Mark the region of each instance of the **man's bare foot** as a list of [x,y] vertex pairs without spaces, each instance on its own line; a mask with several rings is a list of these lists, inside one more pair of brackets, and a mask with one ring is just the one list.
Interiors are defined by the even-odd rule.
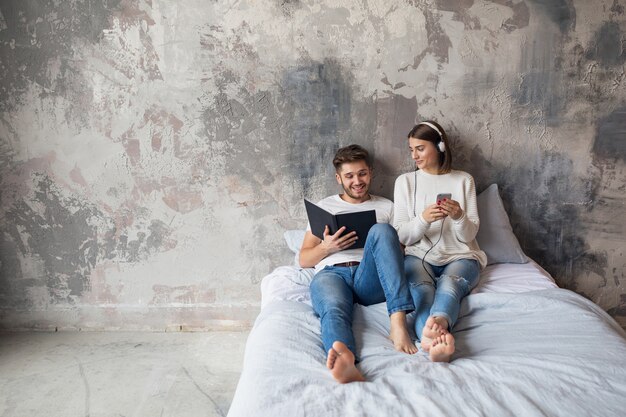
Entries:
[[364,383],[365,379],[355,365],[355,356],[343,342],[335,341],[328,353],[327,362],[327,366],[331,371],[332,376],[340,383],[346,383],[360,381]]
[[390,319],[391,324],[389,337],[393,343],[396,350],[409,354],[413,354],[417,353],[418,349],[410,338],[406,324],[406,313],[402,311],[403,312],[396,312],[391,314]]
[[424,327],[422,331],[422,337],[420,338],[420,342],[421,346],[424,351],[429,352],[433,339],[448,333],[448,323],[446,319],[442,317],[436,316],[430,316],[427,320]]
[[447,332],[446,334],[438,337],[433,340],[431,345],[429,354],[431,361],[436,362],[450,362],[451,357],[455,350],[455,341],[453,335]]

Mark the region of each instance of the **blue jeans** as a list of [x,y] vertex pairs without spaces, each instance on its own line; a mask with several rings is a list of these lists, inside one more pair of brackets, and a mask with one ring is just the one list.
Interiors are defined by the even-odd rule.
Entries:
[[411,312],[414,308],[405,276],[403,264],[403,257],[396,230],[389,224],[378,223],[370,228],[364,248],[363,258],[358,266],[350,267],[327,266],[315,275],[310,286],[312,304],[315,311],[321,318],[321,330],[324,347],[327,353],[335,341],[342,341],[356,355],[355,340],[352,330],[353,304],[371,305],[387,301],[387,309],[389,314],[401,311]]
[[[405,258],[405,270],[411,293],[415,306],[415,331],[418,338],[422,336],[422,331],[429,316],[443,316],[448,322],[451,330],[458,318],[461,300],[478,284],[480,273],[480,266],[477,260],[469,259],[461,259],[442,266],[434,266],[425,261],[423,267],[421,259],[407,254]],[[434,278],[430,277],[428,273]]]

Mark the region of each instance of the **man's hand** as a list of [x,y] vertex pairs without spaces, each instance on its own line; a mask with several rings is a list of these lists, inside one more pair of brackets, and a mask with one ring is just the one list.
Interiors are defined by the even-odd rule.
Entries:
[[328,226],[326,226],[323,234],[324,238],[320,244],[327,256],[334,253],[344,250],[348,248],[354,244],[358,238],[355,231],[353,231],[342,236],[341,237],[342,233],[346,230],[345,226],[340,228],[334,235],[330,235]]
[[354,244],[357,239],[356,232],[353,231],[343,236],[339,236],[347,229],[344,227],[340,228],[335,234],[330,235],[328,226],[326,226],[324,231],[323,240],[321,240],[309,231],[306,232],[300,252],[299,261],[300,266],[304,268],[314,267],[323,259],[332,254],[348,248]]

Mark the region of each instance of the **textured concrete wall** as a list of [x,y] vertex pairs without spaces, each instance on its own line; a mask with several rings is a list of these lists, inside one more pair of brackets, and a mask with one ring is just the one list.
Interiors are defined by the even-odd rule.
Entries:
[[457,166],[474,173],[480,189],[498,181],[523,249],[553,274],[561,285],[591,298],[626,326],[625,230],[624,219],[626,147],[625,4],[623,0],[415,0],[323,1],[286,0],[3,1],[0,5],[0,328],[168,328],[248,325],[259,309],[259,280],[272,269],[293,259],[281,240],[284,229],[305,227],[302,197],[317,199],[336,190],[330,160],[338,146],[358,142],[372,150],[377,160],[374,190],[391,198],[394,177],[411,168],[404,137],[416,119],[435,118],[447,128],[453,141]]

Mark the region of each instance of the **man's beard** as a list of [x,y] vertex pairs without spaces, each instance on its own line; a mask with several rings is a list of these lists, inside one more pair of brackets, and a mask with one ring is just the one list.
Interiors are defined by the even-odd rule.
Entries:
[[368,196],[369,192],[369,185],[364,185],[363,190],[363,195],[360,197],[353,194],[349,187],[346,187],[342,180],[341,179],[341,184],[344,191],[349,197],[357,200],[365,197]]

